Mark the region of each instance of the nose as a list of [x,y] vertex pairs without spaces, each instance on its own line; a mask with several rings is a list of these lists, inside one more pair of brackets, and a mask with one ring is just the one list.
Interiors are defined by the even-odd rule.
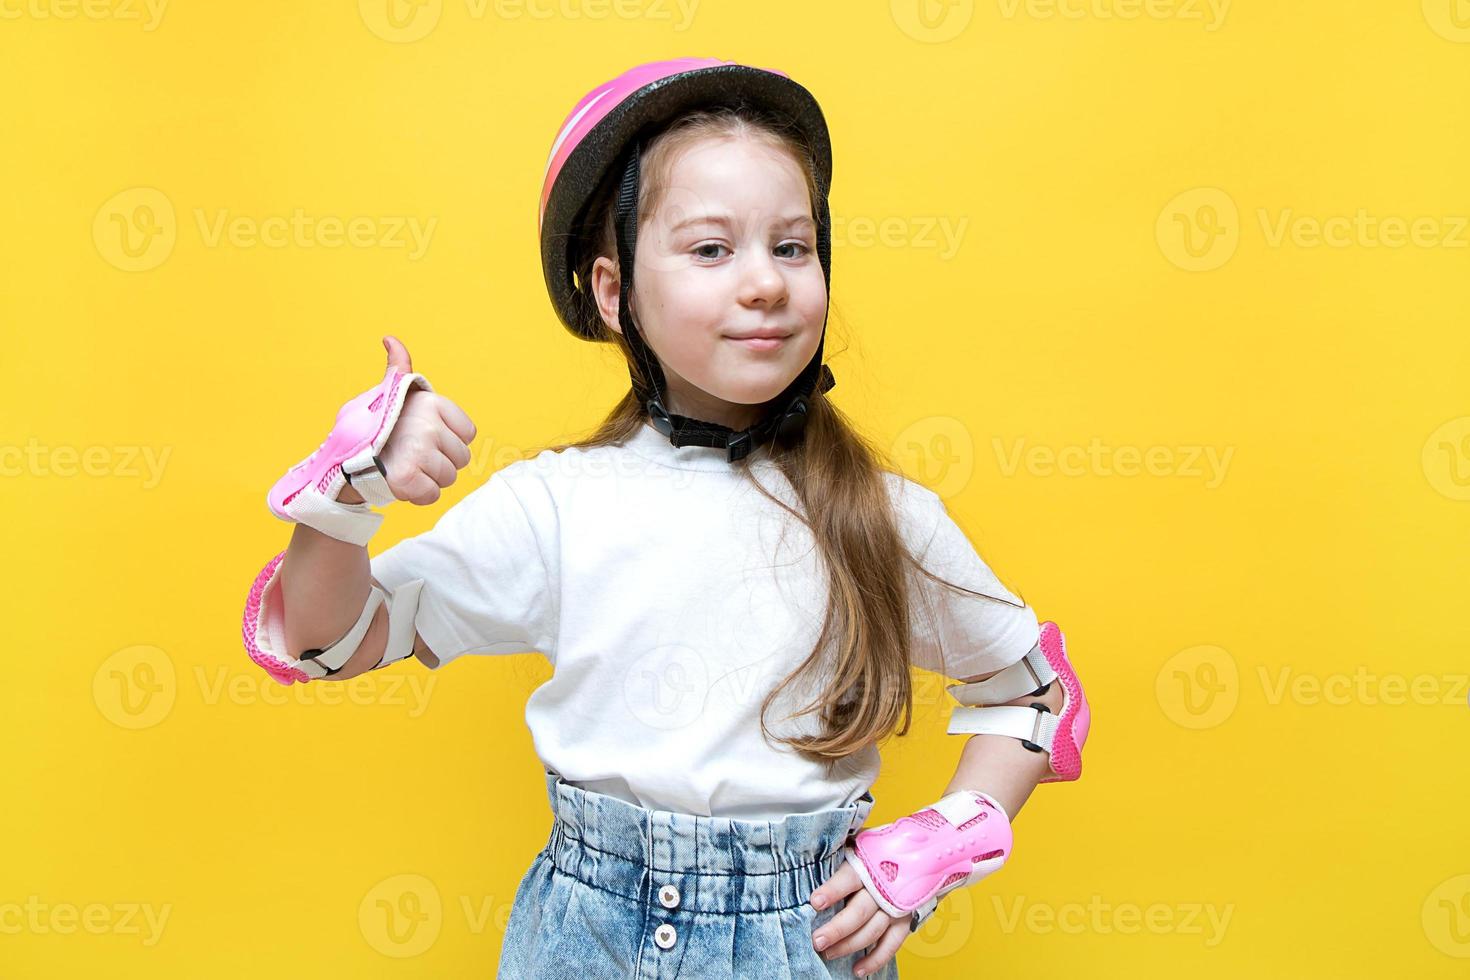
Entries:
[[787,299],[787,286],[784,274],[768,251],[757,249],[745,249],[742,259],[739,291],[741,304],[755,306],[762,305],[773,309]]

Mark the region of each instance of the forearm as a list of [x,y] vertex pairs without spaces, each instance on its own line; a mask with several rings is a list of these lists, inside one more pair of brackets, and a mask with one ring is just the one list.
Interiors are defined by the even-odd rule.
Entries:
[[[954,775],[941,796],[963,789],[978,790],[996,798],[1012,821],[1048,769],[1049,761],[1047,754],[1026,749],[1018,739],[1002,735],[969,735]],[[1061,712],[1063,693],[1060,683],[1054,683],[1044,695],[1022,697],[1006,703],[1025,706],[1038,701],[1055,713]],[[982,680],[990,674],[960,679],[966,682]]]
[[[281,588],[285,611],[285,640],[290,657],[298,659],[306,649],[325,646],[339,639],[356,621],[364,609],[371,585],[370,564],[366,548],[327,536],[306,525],[295,526],[281,571]],[[331,680],[346,680],[369,669],[381,659],[387,641],[386,610],[380,607],[355,653]],[[346,503],[360,503],[362,499],[348,486],[337,498]]]

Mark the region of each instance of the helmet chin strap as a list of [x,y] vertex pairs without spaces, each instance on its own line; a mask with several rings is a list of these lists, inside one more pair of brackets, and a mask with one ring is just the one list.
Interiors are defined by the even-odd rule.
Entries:
[[[738,431],[721,424],[671,413],[664,402],[668,384],[659,362],[632,321],[629,299],[632,283],[637,229],[640,141],[634,140],[628,151],[615,204],[615,222],[620,274],[619,323],[649,383],[642,383],[636,371],[630,371],[633,388],[654,426],[677,447],[691,445],[725,449],[730,463],[744,458],[756,446],[774,438],[791,442],[804,431],[812,392],[826,392],[836,385],[830,369],[821,362],[826,330],[826,314],[817,347],[808,365],[771,403],[763,417],[748,428]],[[817,199],[817,251],[830,296],[830,222],[826,192],[823,187]]]

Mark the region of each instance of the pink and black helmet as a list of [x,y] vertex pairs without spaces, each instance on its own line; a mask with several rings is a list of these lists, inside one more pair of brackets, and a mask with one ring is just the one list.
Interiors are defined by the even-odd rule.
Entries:
[[822,358],[820,341],[810,363],[774,402],[765,419],[738,433],[725,426],[669,413],[664,405],[665,376],[629,316],[628,293],[632,285],[640,153],[649,140],[681,114],[693,109],[721,105],[743,106],[760,110],[795,128],[804,136],[815,158],[818,194],[812,212],[817,225],[817,252],[830,295],[830,217],[828,199],[832,169],[831,140],[822,111],[811,93],[783,72],[708,58],[684,58],[638,65],[583,96],[563,122],[546,161],[538,218],[543,272],[550,297],[560,320],[576,337],[597,339],[579,315],[573,271],[574,249],[589,204],[607,179],[617,181],[615,203],[619,265],[622,270],[619,321],[647,376],[647,384],[634,373],[633,384],[654,425],[676,445],[699,445],[726,448],[730,462],[745,457],[757,442],[770,437],[795,438],[803,429],[811,393],[828,391],[836,383]]

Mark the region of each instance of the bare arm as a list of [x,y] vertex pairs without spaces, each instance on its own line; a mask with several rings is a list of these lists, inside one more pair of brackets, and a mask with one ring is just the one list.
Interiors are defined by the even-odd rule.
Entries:
[[[1048,755],[1026,749],[1019,740],[1008,736],[982,734],[969,736],[954,775],[941,796],[962,789],[972,789],[987,793],[999,801],[1012,821],[1048,769]],[[1053,683],[1046,694],[1034,697],[1027,694],[1005,704],[1027,706],[1034,702],[1044,703],[1054,714],[1061,711],[1064,695],[1060,683]],[[994,672],[959,679],[966,683],[983,680],[992,676]]]

